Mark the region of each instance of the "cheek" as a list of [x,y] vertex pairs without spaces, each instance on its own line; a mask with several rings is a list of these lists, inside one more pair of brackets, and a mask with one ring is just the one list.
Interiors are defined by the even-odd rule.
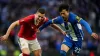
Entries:
[[66,16],[68,16],[68,13],[66,13]]
[[39,18],[38,21],[41,21],[42,18]]
[[64,16],[67,16],[67,14],[64,14]]
[[64,17],[64,14],[60,15]]
[[63,17],[66,17],[66,14],[64,14]]
[[38,20],[39,18],[40,17],[35,18]]

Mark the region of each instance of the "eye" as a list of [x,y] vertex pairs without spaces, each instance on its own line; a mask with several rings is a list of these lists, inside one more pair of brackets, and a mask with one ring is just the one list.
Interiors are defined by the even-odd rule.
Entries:
[[66,13],[61,13],[61,15],[64,15]]
[[61,13],[64,14],[66,13]]
[[42,16],[37,16],[40,17]]
[[37,17],[42,18],[43,18],[45,17],[39,16]]

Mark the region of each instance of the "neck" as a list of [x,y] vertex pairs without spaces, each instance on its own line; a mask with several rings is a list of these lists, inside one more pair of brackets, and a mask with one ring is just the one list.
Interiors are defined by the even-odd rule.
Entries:
[[68,19],[69,18],[64,18],[64,22],[65,20],[67,23]]
[[64,21],[66,21],[67,23],[68,19],[69,16],[65,16],[67,17],[64,17]]

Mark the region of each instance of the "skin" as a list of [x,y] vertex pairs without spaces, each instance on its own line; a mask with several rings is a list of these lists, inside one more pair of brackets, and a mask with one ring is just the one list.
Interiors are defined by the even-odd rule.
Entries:
[[[19,20],[18,20],[14,22],[13,22],[8,29],[5,35],[4,35],[0,37],[0,41],[4,41],[7,40],[12,29],[13,31],[13,28],[16,28],[14,27],[19,26]],[[45,19],[45,14],[42,14],[38,12],[35,14],[37,16],[36,21],[36,25],[38,25],[41,20],[42,22],[44,17]],[[66,35],[66,33],[55,24],[52,24],[51,26],[56,29],[59,30],[62,34]],[[42,50],[40,49],[33,51],[34,56],[41,56]],[[24,48],[21,50],[23,52],[21,53],[30,54],[30,52],[29,48]],[[38,29],[37,32],[40,32]]]
[[40,21],[41,21],[45,18],[45,14],[42,14],[38,12],[35,14],[38,16],[36,20],[36,24],[38,25]]
[[[66,11],[66,9],[63,9],[60,13],[60,14],[66,22],[68,21],[69,11]],[[61,45],[61,50],[63,50],[67,53],[70,48],[66,45],[64,44]],[[92,33],[91,36],[96,39],[98,39],[98,35],[96,33]],[[75,54],[72,54],[72,56],[75,56]]]
[[[18,20],[14,22],[13,22],[8,29],[5,35],[4,35],[0,37],[0,41],[4,41],[8,39],[10,33],[15,27],[20,25],[19,22],[19,20]],[[42,14],[38,12],[34,15],[37,15],[36,22],[37,26],[42,19],[43,21],[43,19],[45,16],[45,14]],[[33,51],[34,55],[37,56],[41,56],[42,51],[40,50],[42,49],[38,49],[38,50]],[[21,50],[22,52],[23,53],[30,55],[30,51],[29,48],[24,48]]]
[[69,12],[70,11],[66,11],[65,9],[61,11],[60,14],[66,22],[68,20]]

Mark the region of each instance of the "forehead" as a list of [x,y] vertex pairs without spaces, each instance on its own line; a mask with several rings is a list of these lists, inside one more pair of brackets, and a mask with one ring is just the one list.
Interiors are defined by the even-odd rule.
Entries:
[[67,12],[66,9],[64,9],[59,13],[63,13]]
[[39,16],[45,16],[45,14],[38,13]]

